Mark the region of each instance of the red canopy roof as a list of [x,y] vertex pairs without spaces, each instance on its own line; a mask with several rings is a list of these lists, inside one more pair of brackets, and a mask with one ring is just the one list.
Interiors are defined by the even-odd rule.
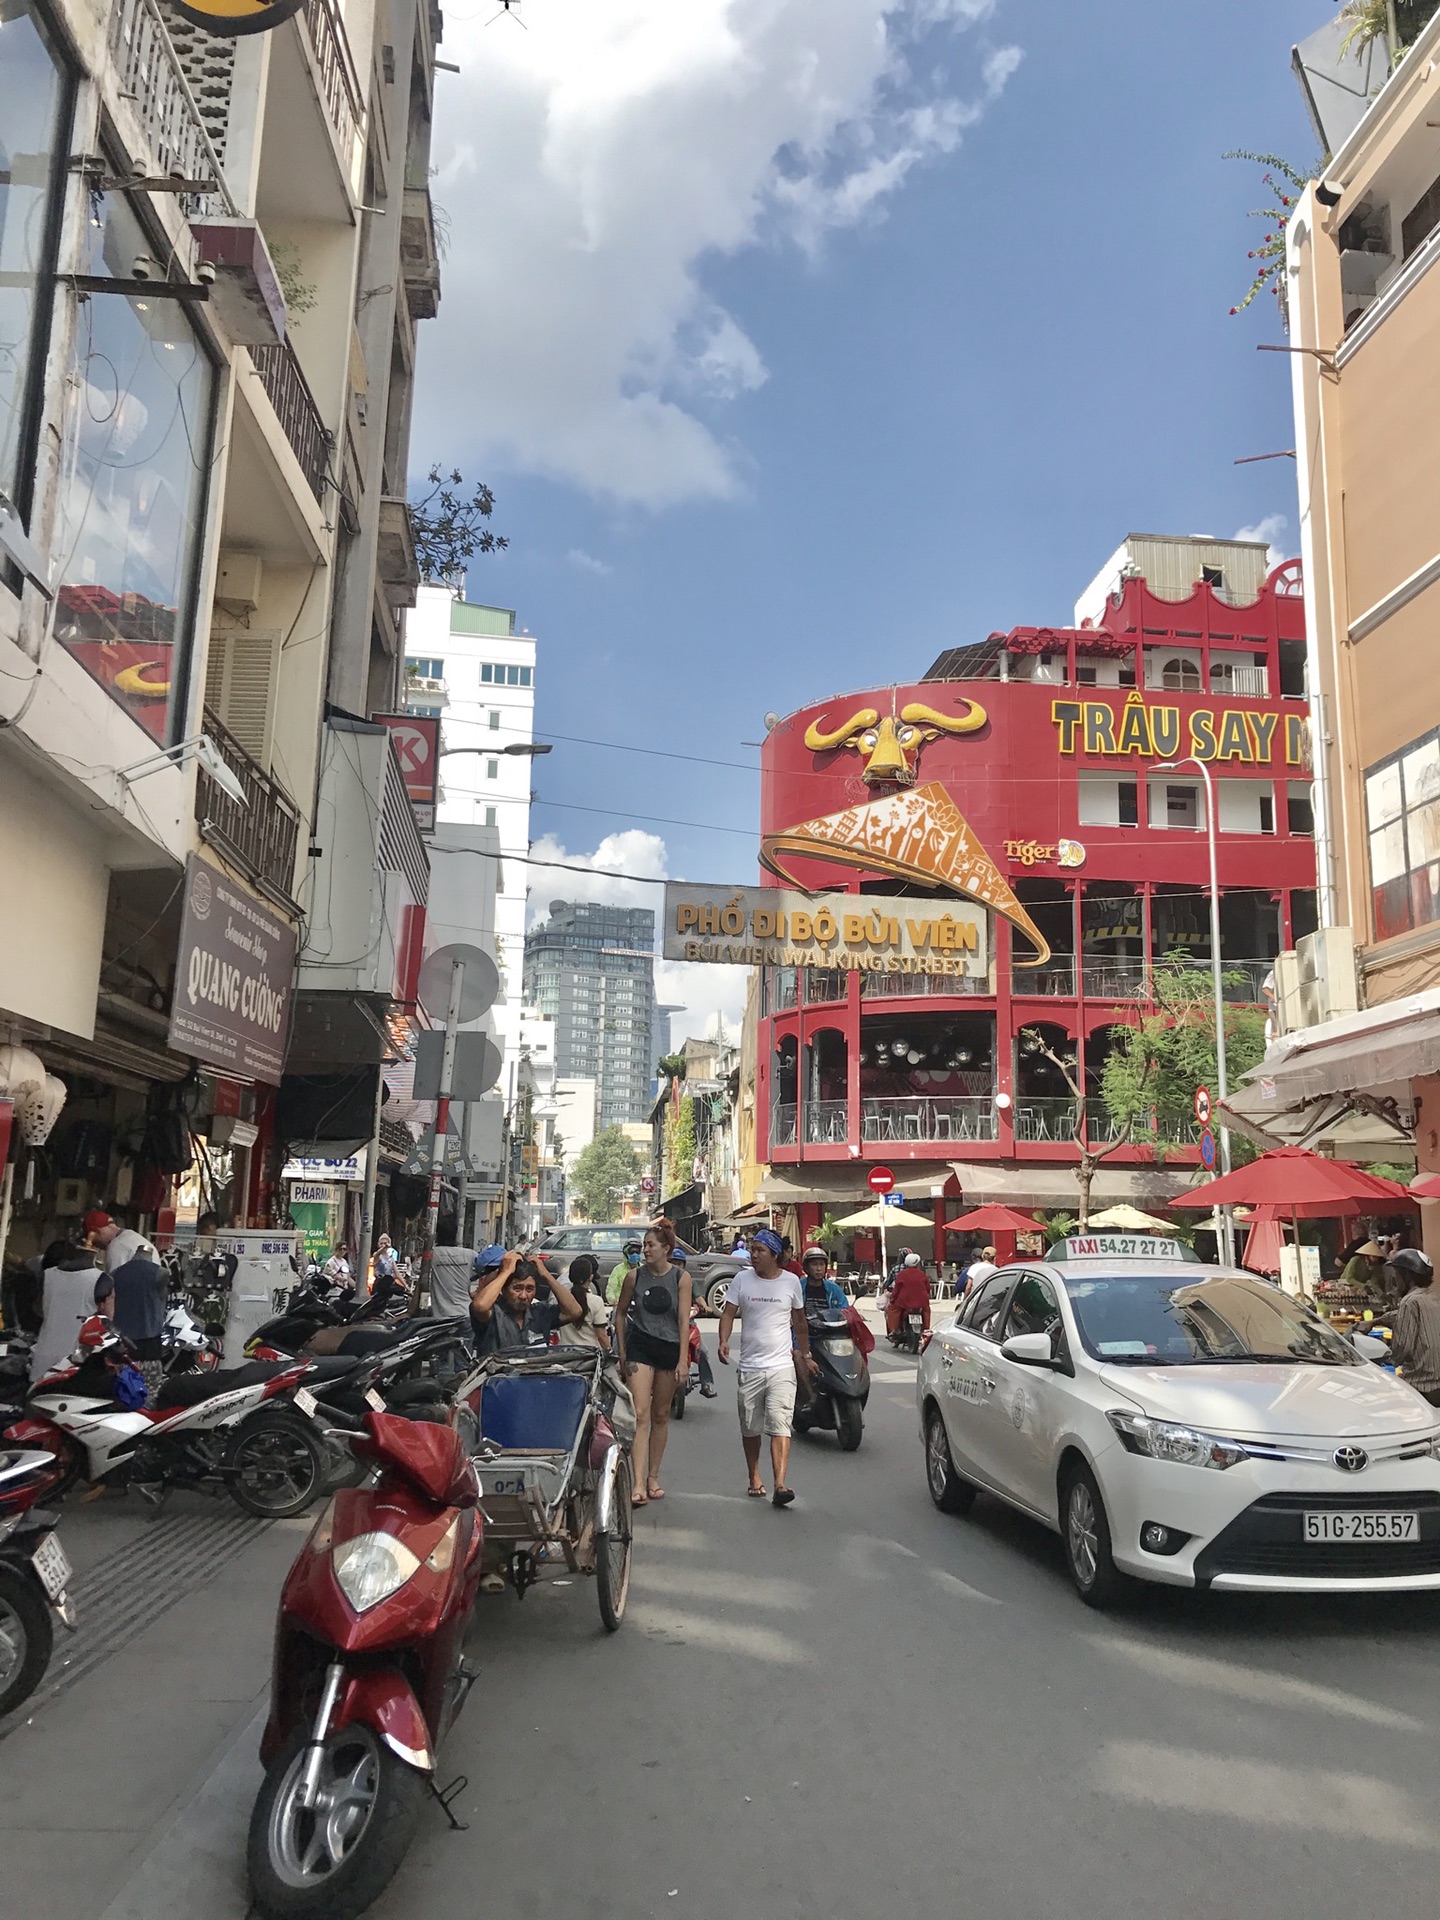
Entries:
[[1403,1186],[1365,1171],[1352,1163],[1335,1161],[1307,1149],[1286,1146],[1261,1154],[1254,1162],[1171,1200],[1171,1206],[1208,1209],[1218,1205],[1274,1206],[1295,1219],[1335,1217],[1360,1210],[1390,1213],[1415,1207],[1415,1197]]
[[1045,1231],[1042,1224],[1033,1218],[1002,1204],[988,1204],[975,1209],[946,1224],[948,1231],[1014,1232],[1033,1233]]
[[1426,1174],[1419,1176],[1410,1183],[1409,1190],[1412,1195],[1422,1198],[1440,1198],[1440,1174]]

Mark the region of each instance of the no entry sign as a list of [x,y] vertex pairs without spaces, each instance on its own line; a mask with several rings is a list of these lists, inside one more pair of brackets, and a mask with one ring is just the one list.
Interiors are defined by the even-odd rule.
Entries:
[[878,1165],[870,1169],[867,1179],[870,1190],[881,1195],[891,1192],[895,1184],[895,1177],[892,1170],[888,1166]]

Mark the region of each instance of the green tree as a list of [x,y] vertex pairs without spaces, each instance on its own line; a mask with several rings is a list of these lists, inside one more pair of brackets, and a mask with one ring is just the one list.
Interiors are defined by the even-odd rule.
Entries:
[[594,1222],[605,1222],[614,1219],[622,1200],[639,1179],[639,1164],[634,1147],[618,1125],[597,1134],[576,1160],[569,1181],[571,1194],[579,1203],[588,1219]]
[[[1218,1077],[1212,975],[1181,953],[1156,964],[1153,976],[1154,1011],[1116,1030],[1114,1044],[1102,1070],[1101,1085],[1105,1103],[1117,1120],[1138,1132],[1153,1132],[1157,1158],[1164,1159],[1164,1143],[1195,1138],[1193,1103],[1197,1086],[1215,1089]],[[1264,1014],[1252,1005],[1226,1002],[1224,1012],[1228,1084],[1232,1086],[1261,1061],[1265,1051]],[[1243,1165],[1255,1157],[1255,1149],[1241,1136],[1231,1132],[1232,1162]],[[1228,988],[1245,984],[1246,975],[1222,970],[1222,980]]]
[[665,1125],[665,1192],[673,1194],[692,1183],[697,1146],[695,1102],[694,1097],[685,1097],[667,1113]]
[[1062,1050],[1056,1047],[1037,1029],[1026,1028],[1018,1035],[1021,1054],[1046,1059],[1059,1070],[1067,1085],[1074,1103],[1071,1118],[1071,1143],[1076,1150],[1077,1208],[1076,1228],[1082,1232],[1088,1227],[1091,1192],[1095,1176],[1105,1159],[1131,1142],[1139,1112],[1123,1120],[1117,1136],[1104,1144],[1095,1144],[1089,1136],[1086,1119],[1089,1103],[1076,1049]]

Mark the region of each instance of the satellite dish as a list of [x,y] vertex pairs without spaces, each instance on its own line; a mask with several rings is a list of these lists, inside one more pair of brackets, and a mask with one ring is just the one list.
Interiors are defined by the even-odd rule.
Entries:
[[479,1018],[494,1004],[499,991],[499,974],[495,961],[478,947],[463,943],[455,943],[436,950],[426,958],[421,968],[417,985],[418,998],[432,1018],[441,1024],[447,1019],[454,963],[459,962],[463,967],[459,1020],[464,1024]]

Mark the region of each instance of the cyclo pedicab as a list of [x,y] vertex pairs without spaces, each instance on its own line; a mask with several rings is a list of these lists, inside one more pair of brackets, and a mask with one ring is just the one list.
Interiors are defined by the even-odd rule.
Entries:
[[595,1576],[601,1617],[607,1630],[618,1630],[626,1606],[632,1553],[632,1474],[630,1446],[635,1430],[634,1409],[609,1356],[593,1348],[560,1346],[508,1349],[486,1356],[455,1390],[456,1422],[472,1457],[480,1484],[485,1525],[482,1576],[499,1572],[521,1597],[536,1580],[568,1573]]

